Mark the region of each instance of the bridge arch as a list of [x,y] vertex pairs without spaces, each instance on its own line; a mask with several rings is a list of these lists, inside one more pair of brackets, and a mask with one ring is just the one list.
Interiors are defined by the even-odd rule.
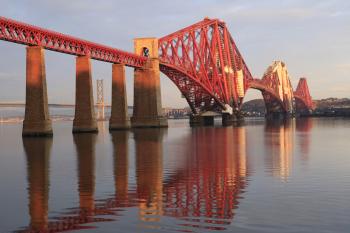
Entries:
[[314,102],[313,104],[312,98],[309,92],[309,89],[307,83],[306,78],[300,78],[296,91],[294,92],[295,104],[296,111],[301,114],[309,114],[315,107]]
[[[129,128],[125,91],[125,66],[134,67],[134,109],[131,121],[132,127],[167,127],[166,119],[162,113],[159,73],[162,72],[168,76],[180,90],[189,104],[194,114],[200,115],[208,111],[223,114],[223,119],[232,120],[234,116],[233,112],[239,111],[243,99],[248,88],[258,89],[262,92],[268,113],[293,114],[295,107],[294,102],[311,110],[314,106],[305,79],[300,80],[297,90],[293,93],[285,63],[276,60],[267,70],[261,80],[254,79],[227,28],[226,23],[218,19],[205,19],[161,38],[135,38],[134,43],[135,53],[131,53],[117,49],[30,25],[2,17],[0,17],[0,40],[36,47],[76,56],[77,64],[76,80],[91,80],[90,59],[112,63],[112,78],[115,84],[112,93],[123,93],[119,96],[112,94],[112,106],[123,111],[114,111],[113,118],[122,120],[122,128]],[[86,85],[87,81],[76,82],[77,96],[82,96],[76,102],[83,106],[75,109],[93,109],[92,91],[86,91],[85,86],[91,89],[91,85]],[[45,131],[45,126],[50,117],[46,116],[39,120],[43,126],[35,130],[35,134]],[[94,113],[89,110],[89,128],[96,132]],[[42,101],[43,107],[36,110],[43,116],[47,107],[47,101]],[[35,75],[37,79],[45,80],[45,72],[41,72],[40,75]],[[81,111],[78,117],[85,118],[85,114]],[[41,91],[46,93],[46,86],[42,85]],[[79,127],[86,128],[82,120]],[[35,91],[28,84],[28,90]],[[40,53],[35,57],[40,59]],[[27,75],[28,80],[31,75]],[[31,69],[35,66],[31,65]]]
[[244,95],[246,80],[253,78],[240,53],[224,22],[220,20],[205,18],[204,20],[163,37],[159,39],[158,48],[159,59],[162,66],[160,68],[178,87],[187,100],[194,114],[200,114],[209,111],[220,113],[230,113],[239,108],[240,103]]
[[299,114],[310,113],[312,110],[313,109],[309,107],[307,102],[303,97],[298,95],[294,95],[295,103],[296,112],[301,113]]
[[266,108],[266,112],[268,116],[281,115],[289,115],[293,114],[294,110],[294,106],[293,102],[294,96],[288,72],[285,64],[281,61],[274,61],[267,69],[262,78],[263,79],[253,79],[249,81],[248,86],[249,88],[256,89],[261,91],[263,96]]
[[[261,92],[263,98],[265,103],[266,108],[267,110],[267,105],[266,107],[267,101],[274,101],[273,107],[274,106],[276,107],[274,108],[279,108],[282,112],[282,108],[284,111],[283,101],[270,89],[256,82],[258,82],[261,80],[255,80],[255,83],[254,81],[250,82],[249,87],[249,89],[253,89]],[[272,105],[271,106],[272,108]]]
[[220,111],[225,110],[225,107],[222,103],[219,96],[215,96],[212,91],[209,90],[204,84],[199,81],[195,79],[195,77],[187,72],[176,66],[164,63],[160,63],[160,71],[168,77],[177,87],[185,98],[191,109],[194,114],[198,114],[204,111]]

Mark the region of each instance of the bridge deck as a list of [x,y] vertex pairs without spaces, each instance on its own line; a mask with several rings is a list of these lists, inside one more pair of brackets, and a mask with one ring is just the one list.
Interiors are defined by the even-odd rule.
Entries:
[[89,56],[93,59],[113,63],[119,63],[131,67],[143,67],[148,58],[103,45],[81,39],[60,33],[31,25],[3,17],[0,17],[0,40],[3,40],[26,45],[31,46],[41,46],[49,50],[79,56]]

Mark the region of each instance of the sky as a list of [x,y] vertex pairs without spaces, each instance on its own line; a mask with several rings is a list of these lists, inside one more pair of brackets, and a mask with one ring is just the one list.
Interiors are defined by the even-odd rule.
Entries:
[[[134,38],[143,37],[161,37],[197,22],[207,17],[220,19],[226,22],[228,28],[254,77],[260,78],[268,66],[275,60],[281,60],[286,63],[292,84],[295,88],[300,77],[307,77],[311,95],[316,99],[331,97],[350,97],[350,1],[346,0],[231,0],[125,0],[62,0],[58,1],[46,0],[0,0],[0,15],[6,17],[88,40],[132,52]],[[0,40],[0,102],[25,102],[25,46]],[[46,50],[45,55],[49,103],[74,103],[75,89],[75,57]],[[161,75],[162,102],[164,107],[186,107],[187,104],[176,87],[166,76]],[[97,79],[104,79],[105,102],[110,103],[111,89],[111,64],[93,60],[92,65],[94,86]],[[128,104],[133,105],[133,70],[127,67],[127,82]],[[261,98],[261,94],[254,89],[247,92],[246,100],[257,98]]]

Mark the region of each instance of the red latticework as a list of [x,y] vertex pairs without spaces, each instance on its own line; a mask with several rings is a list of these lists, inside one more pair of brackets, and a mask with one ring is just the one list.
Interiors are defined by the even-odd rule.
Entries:
[[296,100],[297,104],[297,111],[299,107],[302,108],[309,110],[313,110],[315,108],[315,104],[313,103],[312,98],[310,94],[306,78],[300,78],[296,91],[294,92],[294,96]]
[[[189,104],[194,115],[208,111],[214,111],[218,112],[225,111],[231,113],[241,107],[244,96],[248,88],[255,88],[262,91],[267,107],[273,112],[292,112],[293,93],[288,76],[279,77],[279,72],[267,72],[261,80],[253,78],[224,22],[217,19],[206,19],[202,21],[159,39],[159,48],[160,70],[170,78],[177,86]],[[73,37],[9,19],[0,16],[0,40],[33,46],[41,46],[46,49],[78,56],[89,56],[93,59],[107,62],[124,64],[127,66],[141,68],[146,64],[147,58],[138,55]],[[304,109],[311,110],[314,106],[305,79],[301,79],[295,93],[296,103]]]
[[294,100],[293,91],[288,73],[286,67],[284,63],[280,61],[275,61],[268,68],[261,79],[253,79],[249,81],[249,87],[256,89],[261,91],[266,105],[267,113],[283,113],[294,113],[293,98]]
[[171,34],[159,39],[159,47],[160,69],[165,74],[177,85],[181,92],[187,100],[193,112],[198,113],[211,110],[218,111],[227,109],[228,105],[233,108],[238,108],[241,104],[245,92],[248,87],[247,80],[252,79],[252,76],[236,46],[234,41],[227,29],[225,23],[217,19],[204,19],[204,20]]
[[41,46],[46,49],[68,54],[80,56],[88,55],[93,59],[113,63],[121,63],[131,67],[142,67],[145,63],[147,59],[144,57],[140,56],[110,47],[91,42],[52,31],[16,21],[2,17],[0,17],[0,40],[4,40],[16,43],[32,46]]

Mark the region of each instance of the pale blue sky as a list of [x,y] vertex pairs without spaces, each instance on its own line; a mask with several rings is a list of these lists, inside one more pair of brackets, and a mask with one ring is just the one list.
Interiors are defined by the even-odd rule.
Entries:
[[[133,52],[133,38],[151,36],[160,37],[208,17],[224,19],[254,77],[261,77],[266,68],[274,60],[283,60],[287,65],[293,83],[295,87],[300,76],[307,76],[312,96],[317,99],[328,97],[350,97],[350,0],[265,0],[225,0],[219,1],[197,0],[193,1],[187,0],[124,1],[106,0],[62,0],[58,1],[38,0],[0,0],[0,15],[89,40]],[[25,46],[0,41],[0,101],[24,101],[25,91]],[[74,103],[75,77],[75,61],[73,56],[46,51],[46,65],[49,103]],[[163,106],[184,107],[186,103],[176,88],[166,77],[161,77]],[[109,63],[93,61],[93,79],[103,78],[105,83],[105,101],[110,102],[111,67]],[[132,69],[128,69],[127,76],[128,103],[132,105],[133,85]],[[247,99],[261,97],[257,91],[249,91]]]

